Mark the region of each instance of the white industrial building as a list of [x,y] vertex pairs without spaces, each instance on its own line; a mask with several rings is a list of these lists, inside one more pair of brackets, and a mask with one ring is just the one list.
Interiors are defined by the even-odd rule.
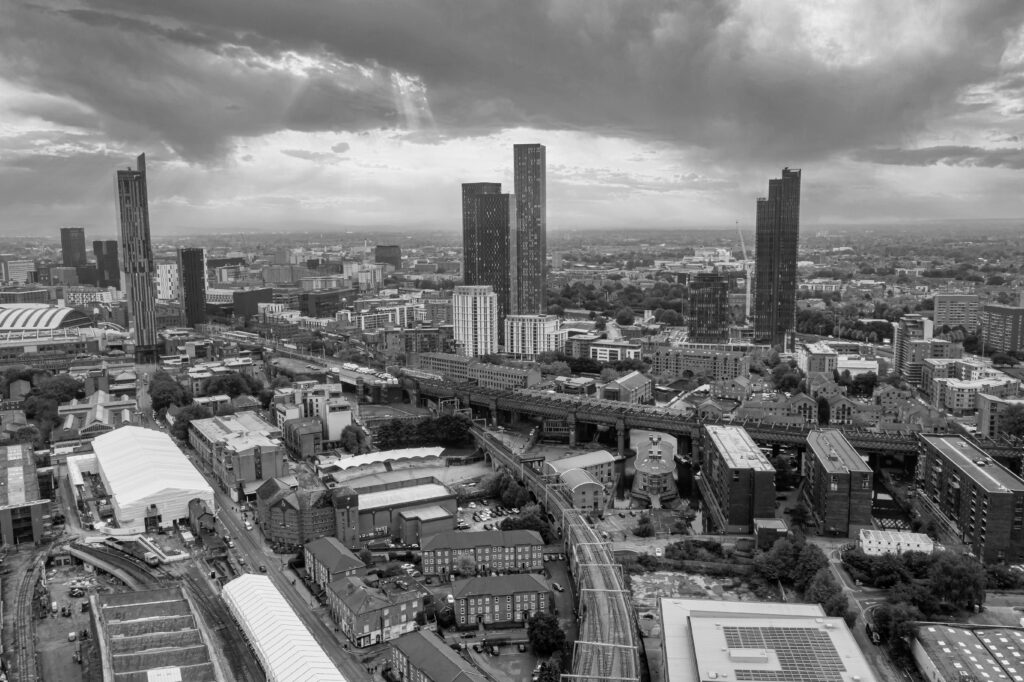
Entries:
[[269,682],[346,682],[346,678],[342,675],[267,575],[245,574],[223,586],[222,596],[228,608],[244,633],[248,642],[258,659]]
[[912,551],[931,553],[937,548],[934,542],[927,534],[901,531],[888,531],[865,529],[861,529],[859,535],[859,546],[866,555],[879,556],[889,553],[897,555],[903,552]]
[[93,446],[97,471],[111,500],[115,518],[120,528],[141,532],[157,527],[169,527],[176,521],[189,522],[189,501],[198,498],[203,500],[211,510],[216,509],[213,489],[166,433],[134,426],[125,426],[93,439]]

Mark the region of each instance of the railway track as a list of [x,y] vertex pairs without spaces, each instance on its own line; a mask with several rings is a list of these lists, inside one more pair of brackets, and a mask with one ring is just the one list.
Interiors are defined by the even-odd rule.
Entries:
[[35,587],[39,580],[41,567],[38,562],[33,562],[33,568],[23,578],[18,590],[16,609],[15,644],[16,649],[14,658],[16,662],[12,677],[17,682],[34,682],[39,678],[35,653],[35,640],[34,636],[35,624]]
[[563,674],[563,681],[585,680],[589,682],[631,682],[640,680],[639,633],[635,611],[618,565],[608,545],[559,491],[547,483],[543,476],[521,462],[504,443],[482,428],[474,426],[473,433],[493,457],[526,484],[552,515],[561,522],[564,540],[568,546],[577,586],[580,624],[579,636],[574,646],[572,673]]
[[210,629],[219,633],[228,646],[226,657],[236,679],[242,682],[261,682],[265,677],[255,662],[255,659],[240,632],[228,615],[223,603],[197,578],[187,573],[181,578]]

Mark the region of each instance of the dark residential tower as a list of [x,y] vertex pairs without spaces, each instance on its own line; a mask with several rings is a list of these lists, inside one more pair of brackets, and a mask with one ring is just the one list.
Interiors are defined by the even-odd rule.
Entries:
[[392,265],[396,271],[401,271],[402,267],[402,262],[401,247],[397,245],[377,245],[375,248],[374,259],[376,263],[382,263]]
[[462,188],[463,251],[463,275],[464,285],[490,284],[485,281],[479,281],[481,271],[478,246],[482,242],[478,227],[476,197],[480,195],[493,194],[501,194],[501,183],[481,182],[479,183],[463,183]]
[[688,340],[697,343],[720,343],[728,340],[728,329],[731,319],[728,294],[730,282],[728,274],[711,272],[709,273],[698,273],[689,284],[689,299]]
[[[504,317],[513,312],[517,270],[515,264],[517,260],[516,235],[516,203],[514,195],[495,193],[475,193],[470,196],[471,208],[463,213],[470,218],[472,239],[469,243],[473,256],[472,261],[466,260],[464,279],[466,285],[484,286],[489,285],[497,295],[497,312],[500,344]],[[500,186],[492,183],[481,183],[500,190]]]
[[206,322],[206,265],[205,250],[201,248],[183,248],[178,250],[179,295],[184,311],[186,325],[191,327]]
[[516,240],[518,251],[515,277],[517,281],[510,312],[517,314],[537,314],[546,312],[546,148],[540,144],[515,144],[514,149],[514,188],[516,207]]
[[85,236],[85,232],[84,228],[76,227],[60,228],[61,245],[62,249],[62,263],[64,267],[80,267],[87,265],[87,257]]
[[756,224],[756,243],[754,291],[754,340],[786,349],[795,327],[795,305],[800,204],[801,170],[784,168],[781,177],[769,180],[769,197],[757,199]]
[[121,264],[130,324],[135,330],[135,356],[137,362],[153,362],[158,359],[157,328],[155,309],[156,296],[154,276],[155,270],[151,242],[145,162],[145,154],[140,154],[137,160],[137,169],[118,170],[116,174],[116,186],[121,238]]
[[93,241],[93,252],[96,260],[97,276],[97,285],[101,287],[114,287],[120,289],[121,285],[119,260],[118,255],[118,242],[114,240],[98,241]]

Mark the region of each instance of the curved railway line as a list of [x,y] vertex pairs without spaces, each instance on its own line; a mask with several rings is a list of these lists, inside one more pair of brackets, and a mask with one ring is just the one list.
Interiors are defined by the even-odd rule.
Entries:
[[543,476],[521,462],[508,447],[492,434],[475,425],[472,432],[492,457],[525,484],[545,506],[547,512],[561,522],[564,540],[569,550],[570,562],[576,581],[578,597],[579,633],[574,649],[572,673],[563,674],[563,680],[586,680],[590,682],[624,682],[639,681],[641,674],[638,625],[630,594],[626,589],[621,571],[609,547],[554,485],[549,484]]
[[12,679],[16,681],[33,682],[39,678],[35,650],[34,631],[35,587],[40,577],[41,566],[39,562],[33,562],[33,569],[25,575],[19,587],[16,606],[16,622],[22,626],[15,626],[15,655],[16,665]]

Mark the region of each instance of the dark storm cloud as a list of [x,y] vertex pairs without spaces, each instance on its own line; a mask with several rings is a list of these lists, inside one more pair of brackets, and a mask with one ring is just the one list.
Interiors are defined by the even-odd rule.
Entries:
[[1011,148],[991,149],[968,146],[935,146],[915,149],[883,148],[864,150],[853,155],[856,160],[889,165],[920,166],[947,165],[952,166],[1024,169],[1024,150]]
[[[233,138],[281,130],[355,130],[406,125],[425,100],[441,135],[480,134],[511,126],[580,130],[661,140],[683,146],[704,146],[730,158],[819,157],[838,151],[895,143],[929,118],[956,109],[956,95],[966,86],[995,78],[1011,31],[1024,17],[1024,4],[1016,0],[947,4],[919,47],[889,51],[885,11],[866,12],[858,21],[877,23],[879,58],[830,60],[800,46],[815,34],[775,23],[767,39],[734,1],[516,0],[301,0],[182,0],[127,3],[122,0],[96,0],[62,13],[13,9],[0,25],[0,50],[16,79],[45,91],[70,96],[101,113],[109,130],[127,128],[158,133],[186,158],[211,159],[226,152]],[[265,61],[291,52],[325,61],[326,72],[300,74],[269,68]],[[930,4],[894,3],[886,11],[941,11]],[[423,87],[402,93],[392,77],[396,74]]]

